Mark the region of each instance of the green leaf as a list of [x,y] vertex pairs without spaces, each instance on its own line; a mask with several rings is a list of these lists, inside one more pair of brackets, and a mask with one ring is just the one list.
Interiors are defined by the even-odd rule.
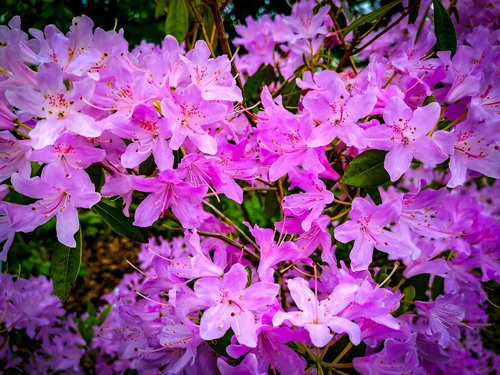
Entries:
[[433,95],[431,95],[426,97],[423,103],[423,106],[427,106],[425,105],[435,102],[437,102],[437,100],[435,96]]
[[109,225],[112,230],[121,235],[130,239],[143,243],[147,243],[148,241],[145,235],[142,230],[132,224],[133,220],[124,216],[122,212],[118,209],[108,204],[101,201],[92,207],[92,210],[101,216],[104,221]]
[[245,268],[247,272],[247,282],[245,288],[248,288],[252,283],[252,269],[248,266],[245,267]]
[[350,32],[355,30],[366,23],[370,23],[382,17],[390,10],[401,2],[401,0],[396,0],[382,7],[362,16],[354,21],[348,26],[344,29],[343,34],[345,36]]
[[369,150],[360,154],[350,162],[340,181],[341,183],[352,186],[359,187],[375,187],[381,185],[390,180],[390,178],[384,167],[384,160],[387,152],[378,150]]
[[[298,87],[294,81],[285,83],[283,86],[280,94],[282,97],[282,102],[284,107],[288,109],[292,109],[292,110],[296,108],[298,104],[302,90]],[[291,112],[296,112],[295,110]]]
[[434,25],[435,33],[437,40],[437,49],[440,51],[451,51],[452,57],[456,51],[457,45],[457,38],[454,26],[451,18],[444,7],[439,0],[433,0],[434,12]]
[[189,19],[187,7],[185,1],[187,0],[172,0],[172,1],[168,9],[167,17],[165,23],[165,34],[174,36],[177,39],[179,43],[183,42],[187,33],[189,25]]
[[139,169],[139,173],[140,175],[149,176],[153,174],[153,173],[156,169],[156,164],[154,158],[155,157],[151,154],[145,161],[140,164]]
[[372,187],[368,188],[366,188],[367,193],[371,198],[376,205],[378,205],[382,204],[382,199],[378,188]]
[[431,291],[432,299],[434,300],[440,295],[444,294],[444,278],[439,276],[435,276],[432,284]]
[[408,20],[409,24],[414,24],[418,16],[419,11],[420,7],[421,0],[409,0],[409,4],[408,5],[410,11]]
[[406,301],[412,301],[414,300],[416,295],[416,291],[414,287],[410,285],[403,290],[404,298],[402,298]]
[[168,0],[158,0],[158,1],[155,8],[155,19],[157,19],[166,14],[168,2]]
[[269,85],[273,80],[275,73],[273,67],[269,65],[262,64],[256,72],[251,76],[247,80],[243,88],[243,95],[247,102],[252,104],[259,100],[260,92],[263,85]]
[[92,302],[88,301],[87,304],[87,312],[89,315],[89,317],[96,317],[97,313],[96,307],[95,306]]
[[234,334],[233,330],[230,328],[224,335],[223,337],[216,339],[207,341],[208,345],[218,353],[224,356],[231,358],[227,353],[226,350],[227,346],[231,344],[231,339]]
[[403,290],[403,298],[401,302],[400,307],[394,312],[394,316],[397,317],[403,314],[409,309],[411,305],[409,302],[415,301],[414,300],[416,296],[416,291],[414,287],[415,286],[410,285]]
[[414,299],[422,301],[426,301],[429,299],[426,293],[428,289],[429,285],[430,275],[428,274],[420,274],[412,277],[405,281],[404,285],[405,289],[410,286],[413,286],[415,291],[415,295]]
[[101,187],[104,185],[105,179],[104,173],[102,167],[99,163],[93,163],[87,168],[85,170],[89,176],[93,184],[95,185],[96,191],[100,191]]
[[103,325],[109,315],[111,311],[113,306],[112,305],[108,305],[102,312],[96,321],[96,325],[100,327],[101,326]]
[[79,272],[82,256],[82,232],[80,228],[76,234],[76,247],[72,248],[59,244],[56,247],[51,260],[51,273],[54,292],[53,293],[59,297],[62,302],[66,301],[75,282]]

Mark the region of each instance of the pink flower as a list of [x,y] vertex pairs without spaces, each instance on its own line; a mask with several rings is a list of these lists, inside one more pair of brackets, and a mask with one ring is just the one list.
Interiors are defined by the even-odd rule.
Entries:
[[309,287],[306,280],[298,278],[287,280],[287,284],[293,299],[300,311],[286,312],[278,311],[273,318],[273,326],[280,326],[283,322],[287,320],[295,326],[300,327],[304,327],[309,333],[313,345],[320,347],[324,346],[334,337],[330,331],[338,333],[347,333],[352,343],[356,345],[360,343],[360,330],[358,325],[345,318],[335,316],[329,311],[328,300],[318,301],[317,297]]
[[82,99],[88,99],[93,94],[95,84],[93,80],[87,78],[80,81],[70,82],[71,88],[67,90],[60,68],[54,64],[42,64],[37,75],[37,84],[36,88],[25,86],[7,90],[5,94],[10,104],[18,108],[20,112],[29,114],[34,118],[42,118],[30,132],[33,149],[40,149],[53,144],[60,135],[65,131],[88,137],[96,137],[100,135],[102,130],[97,126],[94,118],[80,111],[87,105]]
[[210,307],[203,314],[200,323],[200,335],[205,340],[210,340],[222,337],[231,326],[239,343],[252,348],[257,345],[257,325],[254,314],[258,314],[266,310],[268,306],[272,304],[279,290],[279,285],[267,282],[258,282],[247,287],[248,275],[244,267],[240,264],[236,264],[221,278],[206,277],[198,280],[194,287],[196,295]]
[[419,159],[426,165],[433,166],[446,160],[446,156],[427,134],[433,129],[439,119],[440,113],[440,105],[434,102],[413,111],[400,97],[393,97],[386,106],[384,112],[385,125],[372,127],[366,130],[365,137],[369,146],[377,149],[389,151],[385,158],[384,166],[393,181],[398,180],[410,167],[413,157]]
[[227,107],[221,103],[215,102],[210,102],[203,100],[199,89],[195,85],[191,85],[186,88],[177,90],[173,95],[173,100],[169,98],[161,100],[161,108],[163,115],[167,118],[169,130],[173,133],[169,145],[174,150],[178,150],[187,136],[200,151],[208,154],[213,155],[217,152],[217,144],[215,138],[209,134],[209,130],[214,129],[217,122],[222,121],[227,111]]
[[147,227],[153,224],[159,217],[163,217],[166,210],[170,208],[185,228],[190,228],[195,227],[198,223],[197,210],[207,189],[203,186],[195,187],[190,184],[180,180],[176,171],[172,170],[165,170],[154,178],[145,178],[138,176],[130,182],[135,190],[152,193],[145,198],[139,205],[135,213],[135,218],[134,225],[142,227]]
[[174,160],[173,155],[166,139],[171,137],[171,133],[167,126],[167,119],[161,118],[152,106],[138,105],[135,108],[130,122],[125,122],[119,129],[115,129],[113,133],[126,137],[135,141],[128,145],[126,150],[121,157],[121,163],[126,168],[134,168],[138,166],[149,157],[152,152],[156,164],[160,170],[172,169]]
[[435,133],[434,138],[441,149],[450,156],[450,161],[449,165],[451,176],[447,186],[452,188],[463,184],[466,180],[466,174],[469,169],[494,178],[500,178],[500,153],[499,151],[500,143],[499,139],[500,135],[499,125],[498,121],[477,122],[471,119],[467,120],[455,126],[451,132],[439,131]]
[[397,235],[385,229],[391,222],[397,222],[399,219],[399,210],[396,209],[397,205],[393,201],[377,206],[366,199],[362,198],[355,198],[352,203],[352,209],[349,214],[350,220],[336,227],[334,235],[337,240],[344,243],[354,240],[354,246],[350,253],[351,267],[354,271],[366,270],[371,262],[374,247],[397,257],[403,256],[414,249],[409,249],[407,245],[401,242]]
[[62,170],[57,168],[45,168],[42,173],[41,177],[36,177],[27,179],[16,173],[11,176],[12,184],[18,192],[32,198],[39,199],[32,206],[32,210],[43,217],[45,222],[55,216],[57,217],[56,228],[58,241],[69,247],[76,247],[76,242],[74,236],[79,228],[78,212],[77,208],[90,208],[100,201],[100,194],[95,192],[95,187],[87,174],[83,171],[75,171],[69,179]]
[[311,146],[325,146],[329,144],[337,137],[350,146],[361,147],[365,146],[363,138],[363,130],[356,122],[369,115],[375,106],[377,99],[375,95],[370,93],[352,95],[346,90],[345,85],[338,74],[332,71],[325,71],[314,74],[315,89],[311,90],[304,96],[303,103],[305,110],[309,113],[313,120],[318,125],[312,131],[309,144]]

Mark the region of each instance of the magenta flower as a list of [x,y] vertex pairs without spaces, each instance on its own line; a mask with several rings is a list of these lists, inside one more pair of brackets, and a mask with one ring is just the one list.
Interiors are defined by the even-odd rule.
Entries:
[[209,58],[211,54],[205,41],[203,40],[198,40],[194,48],[184,56],[179,56],[183,62],[187,65],[193,83],[200,89],[203,100],[221,100],[242,102],[242,91],[236,86],[236,82],[231,73],[231,63],[227,56],[223,55],[213,59]]
[[176,171],[172,170],[165,170],[154,178],[146,178],[138,176],[130,182],[132,186],[135,190],[152,193],[145,198],[139,205],[135,213],[135,218],[134,225],[145,227],[151,226],[159,217],[163,217],[166,210],[170,208],[185,228],[190,228],[195,227],[198,223],[198,216],[197,211],[203,197],[207,190],[205,186],[195,187],[190,184],[180,180]]
[[289,38],[291,37],[291,42],[294,42],[299,39],[312,39],[319,35],[327,35],[327,27],[330,20],[329,14],[330,6],[321,6],[315,15],[314,9],[317,4],[312,0],[304,0],[296,3],[292,10],[292,15],[284,20],[285,24],[289,25],[293,33]]
[[259,265],[257,270],[260,278],[267,281],[272,281],[274,270],[271,268],[283,261],[293,261],[298,259],[299,251],[296,245],[292,242],[288,241],[279,243],[279,244],[274,241],[275,232],[270,229],[259,228],[256,224],[253,228],[249,227],[259,247],[260,259]]
[[363,138],[363,130],[356,122],[370,114],[376,103],[377,99],[375,95],[371,93],[352,95],[346,90],[344,83],[341,79],[338,74],[332,71],[323,71],[325,72],[316,73],[313,78],[316,84],[316,89],[311,90],[304,96],[303,103],[304,107],[310,114],[313,120],[318,126],[313,129],[309,143],[311,147],[325,146],[329,144],[337,137],[350,146],[361,147],[365,146]]
[[390,151],[386,155],[384,166],[393,181],[398,180],[410,167],[413,157],[421,160],[424,164],[432,167],[446,160],[446,156],[427,134],[433,129],[440,117],[440,107],[436,102],[417,108],[414,112],[400,97],[394,97],[387,104],[383,114],[385,125],[372,127],[366,130],[365,138],[370,146],[377,149]]
[[221,358],[217,358],[217,365],[221,375],[267,375],[268,373],[267,369],[263,371],[258,371],[259,363],[254,353],[249,353],[240,364],[234,367],[230,365]]
[[12,203],[8,202],[0,201],[0,243],[4,243],[2,249],[0,252],[0,261],[6,261],[8,251],[14,239],[16,232],[24,232],[26,233],[31,232],[36,228],[46,222],[46,219],[42,216],[33,211],[32,207]]
[[275,101],[272,97],[267,87],[265,87],[261,96],[264,108],[264,112],[259,114],[260,120],[258,124],[258,131],[257,135],[260,146],[279,157],[271,163],[269,170],[269,180],[275,181],[300,165],[306,170],[317,174],[325,170],[324,166],[320,162],[318,149],[312,148],[309,140],[312,129],[312,125],[310,119],[306,116],[297,116],[284,109],[279,100]]
[[167,138],[170,138],[171,134],[167,126],[167,119],[161,118],[152,106],[140,105],[136,106],[132,115],[131,121],[113,132],[119,135],[134,140],[127,148],[121,157],[121,163],[126,168],[134,168],[138,166],[149,157],[152,152],[156,164],[160,170],[171,169],[174,161],[172,151],[168,145]]
[[72,170],[79,170],[87,168],[93,163],[103,161],[106,155],[105,151],[96,147],[85,138],[67,133],[57,139],[54,145],[48,146],[41,150],[35,150],[32,154],[31,160],[45,163],[49,166],[62,169],[66,174],[70,178]]
[[349,214],[350,220],[336,227],[334,235],[337,240],[344,243],[354,240],[354,246],[350,253],[351,267],[354,271],[366,270],[371,262],[374,247],[398,258],[402,256],[406,256],[408,252],[414,250],[408,248],[407,244],[401,242],[397,235],[385,229],[391,222],[398,222],[400,209],[396,209],[397,205],[394,201],[377,206],[366,199],[357,197],[352,201],[352,209]]
[[329,311],[328,300],[318,301],[317,297],[314,292],[310,289],[306,280],[299,278],[287,280],[288,288],[293,299],[300,311],[287,312],[277,311],[273,319],[273,326],[280,326],[283,322],[287,320],[295,326],[300,327],[304,327],[309,333],[313,345],[320,347],[324,346],[334,337],[330,330],[337,333],[347,333],[352,343],[356,345],[360,343],[360,330],[358,325],[343,317],[335,316]]
[[460,328],[461,322],[465,317],[465,311],[462,306],[464,302],[462,296],[456,294],[452,295],[447,294],[438,296],[435,301],[428,302],[416,301],[415,303],[419,315],[427,319],[426,335],[437,337],[438,344],[445,349],[452,344],[457,344],[460,337]]
[[100,201],[100,194],[95,192],[95,187],[87,174],[83,171],[75,171],[69,179],[62,169],[46,167],[43,171],[41,177],[36,177],[27,179],[16,173],[11,176],[12,184],[18,192],[32,198],[40,199],[32,205],[33,211],[45,218],[44,222],[55,216],[57,217],[56,228],[58,241],[69,247],[76,247],[76,242],[74,236],[79,228],[78,212],[77,208],[90,208]]
[[30,142],[27,140],[19,140],[7,131],[0,131],[0,159],[2,162],[0,165],[0,183],[9,178],[14,172],[18,172],[24,176],[29,177],[31,170],[31,166],[28,159],[31,152]]
[[222,121],[227,111],[227,106],[216,102],[210,102],[203,100],[199,89],[195,85],[191,85],[184,89],[180,89],[173,94],[173,100],[169,98],[161,100],[161,106],[162,114],[168,119],[168,126],[172,134],[172,137],[169,144],[173,150],[177,150],[183,143],[186,137],[190,139],[200,151],[212,155],[217,152],[217,144],[215,138],[209,134],[210,126],[213,128],[217,122]]
[[303,374],[306,367],[306,362],[304,358],[289,347],[287,343],[294,341],[299,342],[306,342],[308,335],[305,330],[293,330],[287,327],[275,327],[266,325],[262,325],[258,330],[258,343],[256,347],[252,349],[244,345],[232,344],[226,348],[227,353],[234,358],[238,358],[249,352],[255,355],[258,360],[258,369],[265,372],[270,366],[282,373],[293,375],[299,375]]
[[59,65],[60,69],[66,73],[77,76],[83,76],[87,75],[89,70],[99,62],[104,54],[98,50],[94,39],[93,30],[94,23],[88,16],[74,17],[70,30],[66,36],[53,25],[48,25],[45,29],[45,38],[38,33],[34,33],[40,44],[37,58],[43,63],[55,63]]
[[94,92],[94,81],[88,78],[71,83],[71,90],[66,88],[61,70],[56,64],[42,64],[36,77],[38,82],[36,88],[25,86],[7,90],[5,94],[10,104],[19,109],[20,112],[28,114],[35,118],[42,118],[29,134],[31,138],[33,149],[40,149],[53,144],[60,135],[65,131],[88,137],[97,137],[102,133],[93,117],[79,111],[87,105],[82,99],[88,99]]
[[360,357],[354,358],[353,363],[355,370],[363,374],[369,375],[388,374],[402,374],[423,375],[427,373],[420,367],[418,355],[415,343],[416,338],[416,334],[414,334],[404,341],[390,338],[385,341],[384,347],[381,352],[364,357]]
[[309,231],[312,225],[312,222],[320,217],[327,204],[333,203],[334,196],[333,193],[329,191],[321,180],[308,179],[303,182],[301,188],[305,188],[307,192],[289,195],[283,198],[281,204],[286,214],[290,214],[296,217],[300,217],[302,220],[301,226],[304,231]]
[[450,161],[449,165],[451,176],[447,186],[452,188],[463,184],[466,180],[467,169],[479,172],[487,176],[495,178],[500,178],[500,154],[499,150],[500,144],[500,133],[498,122],[484,122],[478,123],[469,118],[466,121],[456,125],[451,132],[439,131],[435,133],[434,137],[440,148],[450,156]]
[[247,287],[248,275],[244,267],[240,264],[236,264],[221,278],[208,277],[199,279],[194,286],[195,294],[210,307],[203,314],[200,323],[200,335],[205,340],[210,340],[222,337],[230,327],[234,330],[238,342],[252,348],[257,345],[257,331],[258,325],[255,321],[254,315],[264,311],[272,304],[279,291],[279,285],[267,282],[258,282]]

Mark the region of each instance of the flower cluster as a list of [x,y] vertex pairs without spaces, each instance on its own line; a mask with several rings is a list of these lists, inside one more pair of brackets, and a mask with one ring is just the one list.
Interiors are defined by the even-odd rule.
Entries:
[[15,280],[11,274],[0,274],[0,283],[2,289],[0,296],[0,326],[1,330],[0,339],[0,362],[4,370],[12,370],[29,373],[49,373],[59,371],[79,372],[80,366],[80,360],[85,351],[82,349],[83,341],[76,331],[76,326],[71,317],[64,317],[66,313],[58,297],[51,296],[52,288],[51,282],[43,276]]
[[[0,27],[0,139],[2,198],[0,205],[0,260],[5,261],[16,232],[30,232],[55,217],[58,242],[73,248],[79,226],[78,212],[97,206],[102,199],[120,197],[121,208],[136,227],[158,227],[167,221],[185,234],[169,240],[151,238],[140,253],[141,273],[128,274],[113,294],[104,297],[114,308],[87,348],[98,353],[96,368],[99,373],[121,373],[132,367],[142,373],[297,373],[353,368],[362,374],[413,373],[486,373],[499,365],[497,356],[482,345],[479,330],[488,324],[487,297],[481,283],[499,281],[500,207],[494,197],[499,193],[500,163],[499,77],[497,64],[500,54],[497,7],[470,15],[470,4],[457,4],[457,52],[439,50],[439,34],[430,21],[440,1],[422,1],[414,24],[398,23],[382,32],[370,29],[356,56],[335,56],[361,36],[342,35],[334,16],[345,12],[306,0],[296,3],[290,16],[264,17],[239,26],[236,42],[249,52],[233,62],[247,80],[268,64],[277,77],[259,92],[259,110],[247,109],[228,56],[213,57],[205,41],[199,41],[188,51],[169,35],[160,46],[143,43],[130,52],[122,32],[95,30],[89,17],[76,17],[67,35],[52,26],[23,33],[19,17]],[[62,314],[52,297],[23,314],[41,292],[19,286],[26,282],[4,276],[1,281],[7,329],[25,329],[30,338],[44,341],[40,329]],[[244,204],[256,195],[277,205],[264,226],[251,218]],[[246,217],[238,222],[220,209],[236,201]],[[50,352],[51,370],[77,368]],[[78,353],[77,337],[65,343]],[[14,201],[19,194],[31,198],[30,203]],[[340,363],[353,346],[350,363]],[[363,68],[355,66],[365,56]],[[49,303],[55,310],[41,308]]]

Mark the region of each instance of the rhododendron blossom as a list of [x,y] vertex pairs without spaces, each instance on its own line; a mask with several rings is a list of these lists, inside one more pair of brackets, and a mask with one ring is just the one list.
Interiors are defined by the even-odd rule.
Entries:
[[500,188],[499,7],[490,0],[453,1],[427,0],[393,3],[297,0],[287,14],[267,14],[235,26],[237,37],[224,28],[238,2],[175,0],[157,2],[153,30],[161,23],[170,32],[159,45],[144,41],[129,49],[127,31],[96,28],[88,16],[75,17],[66,33],[51,25],[24,33],[19,16],[0,26],[0,363],[1,373],[190,374],[486,374],[499,372],[500,359],[494,347],[498,283],[500,276]]

